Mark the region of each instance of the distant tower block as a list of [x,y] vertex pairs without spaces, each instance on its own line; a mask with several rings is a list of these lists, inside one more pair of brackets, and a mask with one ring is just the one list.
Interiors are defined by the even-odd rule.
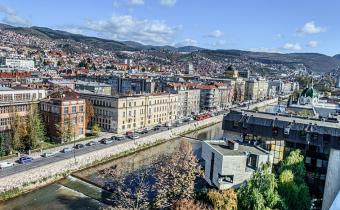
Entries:
[[340,75],[338,75],[336,81],[336,88],[340,88]]
[[190,75],[194,74],[194,68],[192,63],[187,63],[185,71],[185,74],[189,74]]

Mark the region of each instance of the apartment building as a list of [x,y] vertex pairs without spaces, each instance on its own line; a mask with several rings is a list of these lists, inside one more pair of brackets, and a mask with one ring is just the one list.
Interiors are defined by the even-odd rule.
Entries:
[[94,93],[97,94],[111,95],[111,85],[108,84],[95,82],[91,82],[77,81],[75,84],[75,89],[78,90],[86,90]]
[[82,97],[90,101],[93,105],[95,114],[90,123],[92,125],[96,122],[103,130],[116,133],[124,133],[128,131],[133,131],[141,128],[152,127],[156,125],[174,122],[177,118],[178,106],[178,94],[161,93],[137,95],[126,95],[114,96],[94,94],[89,92],[79,91]]
[[7,133],[11,128],[11,122],[13,113],[17,113],[20,116],[26,116],[28,113],[32,104],[36,104],[42,99],[46,97],[46,90],[42,89],[32,89],[24,87],[11,87],[13,88],[5,87],[0,87],[0,133]]
[[268,95],[268,81],[263,78],[253,78],[246,81],[245,92],[245,98],[248,100],[257,100],[266,98]]
[[213,83],[215,84],[204,85],[200,85],[196,86],[201,90],[200,105],[201,111],[209,111],[217,109],[224,109],[226,108],[233,103],[234,94],[234,90],[232,86],[221,83]]
[[[40,108],[42,116],[44,122],[47,127],[47,133],[51,139],[58,143],[80,139],[85,137],[86,121],[85,119],[86,115],[86,104],[84,99],[80,98],[80,94],[77,93],[69,89],[55,92],[50,95],[45,99],[41,101]],[[70,136],[63,136],[61,130]]]
[[17,58],[1,57],[0,60],[0,65],[10,67],[16,68],[33,69],[35,67],[34,60],[30,59],[21,58]]
[[166,91],[164,92],[168,92],[178,94],[178,113],[177,111],[178,118],[181,118],[200,113],[200,89],[197,89],[196,86],[198,84],[192,83],[187,83],[172,82],[164,84],[163,83],[163,87]]

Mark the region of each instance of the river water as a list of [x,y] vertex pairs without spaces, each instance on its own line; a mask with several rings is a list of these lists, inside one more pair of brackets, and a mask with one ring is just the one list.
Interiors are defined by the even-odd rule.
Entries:
[[103,209],[109,203],[107,199],[109,194],[101,188],[108,180],[101,173],[101,171],[114,166],[118,170],[128,171],[135,170],[142,167],[146,167],[163,154],[173,152],[178,146],[181,141],[188,141],[192,144],[195,155],[200,159],[201,149],[201,140],[216,139],[221,139],[223,136],[234,137],[238,136],[238,134],[227,132],[223,132],[221,123],[219,123],[214,125],[186,135],[186,137],[182,137],[169,141],[157,146],[138,152],[134,154],[111,161],[76,173],[64,179],[57,182],[7,201],[0,204],[0,209],[13,210],[55,210],[64,210]]

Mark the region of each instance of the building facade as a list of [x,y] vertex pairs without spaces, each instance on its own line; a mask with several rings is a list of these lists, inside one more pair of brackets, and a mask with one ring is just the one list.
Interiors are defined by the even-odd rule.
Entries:
[[250,79],[246,81],[245,92],[245,98],[248,100],[260,100],[266,98],[268,95],[268,83],[265,79],[261,78],[256,78],[258,79]]
[[237,188],[252,177],[253,173],[263,165],[268,162],[271,162],[271,158],[270,153],[260,148],[253,145],[242,142],[230,140],[228,141],[204,141],[202,144],[202,158],[204,159],[205,169],[204,177],[207,182],[211,185],[216,187],[221,190],[232,188]]
[[159,124],[172,123],[177,119],[178,107],[178,94],[152,94],[124,96],[110,96],[86,93],[80,92],[82,97],[89,100],[93,105],[95,114],[91,121],[91,126],[95,123],[99,125],[103,130],[116,133],[125,133],[129,131],[134,131],[138,129],[152,127]]
[[40,89],[32,89],[21,87],[14,87],[10,88],[6,87],[0,87],[0,133],[7,133],[11,129],[11,125],[13,114],[17,114],[20,116],[25,116],[28,114],[32,104],[38,104],[40,100],[46,97],[46,90]]
[[79,81],[75,83],[75,89],[78,90],[86,90],[92,92],[96,94],[111,95],[111,85],[103,83],[91,82],[87,82]]
[[49,137],[54,141],[58,143],[61,143],[69,141],[73,141],[85,137],[86,125],[86,104],[84,99],[80,98],[79,94],[70,90],[64,90],[55,92],[50,95],[45,99],[41,101],[40,108],[42,116],[44,122],[47,127],[47,132]]
[[34,60],[30,59],[18,58],[13,58],[4,57],[0,58],[0,65],[9,67],[18,68],[29,69],[33,69],[35,67]]
[[[224,117],[222,126],[224,130],[237,132],[243,135],[244,140],[257,143],[271,152],[274,157],[274,164],[283,159],[284,155],[295,149],[300,149],[305,157],[305,163],[307,174],[307,180],[310,186],[311,191],[314,195],[331,194],[335,196],[334,191],[324,188],[327,172],[327,166],[332,165],[336,165],[340,161],[330,162],[329,158],[331,151],[340,151],[340,128],[338,122],[327,122],[320,120],[314,120],[306,118],[295,118],[289,115],[277,115],[266,113],[232,111]],[[340,174],[331,174],[328,183],[339,178]]]

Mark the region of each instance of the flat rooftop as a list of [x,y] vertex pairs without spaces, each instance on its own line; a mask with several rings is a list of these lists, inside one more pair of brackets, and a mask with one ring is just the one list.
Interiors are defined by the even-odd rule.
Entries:
[[207,144],[211,146],[214,150],[218,152],[224,156],[238,156],[245,155],[246,152],[257,155],[267,155],[268,153],[264,150],[257,147],[256,146],[245,143],[244,143],[237,141],[239,144],[238,150],[234,150],[230,149],[226,143],[227,142],[220,140],[222,141],[205,141]]

